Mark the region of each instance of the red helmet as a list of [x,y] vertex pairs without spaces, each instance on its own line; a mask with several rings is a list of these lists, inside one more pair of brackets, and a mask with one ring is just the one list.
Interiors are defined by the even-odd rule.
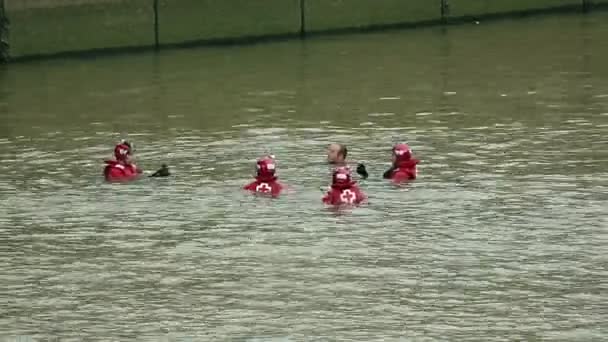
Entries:
[[412,151],[408,144],[400,143],[402,144],[398,144],[393,147],[393,152],[396,157],[397,162],[398,161],[406,161],[411,159],[412,157]]
[[126,160],[127,156],[131,154],[131,149],[129,145],[124,143],[120,143],[122,144],[119,144],[115,147],[114,152],[116,159],[122,161]]
[[332,185],[345,186],[350,186],[352,183],[352,178],[350,169],[347,167],[339,167],[334,170],[332,177]]
[[257,161],[256,168],[258,177],[263,177],[265,178],[274,177],[276,169],[276,164],[273,158],[272,158],[268,156],[263,158],[262,158]]

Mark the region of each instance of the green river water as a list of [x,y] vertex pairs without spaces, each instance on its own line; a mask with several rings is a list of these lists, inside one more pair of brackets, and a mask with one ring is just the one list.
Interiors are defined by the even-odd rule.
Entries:
[[[0,70],[0,341],[198,341],[604,341],[608,339],[608,43],[608,13],[588,15],[554,16],[453,27],[329,37],[246,46],[179,50],[92,59],[62,59],[10,65]],[[323,208],[319,188],[330,182],[323,155],[329,142],[347,143],[351,162],[365,162],[372,176],[361,184],[371,201],[364,207],[341,212]],[[101,175],[103,163],[120,137],[135,141],[139,166],[152,172],[165,161],[175,176],[123,185],[104,184]],[[255,198],[239,191],[253,176],[254,160],[268,150],[277,156],[280,178],[294,190],[278,200]],[[408,141],[421,161],[419,179],[408,187],[394,188],[380,178],[389,163],[392,143]]]

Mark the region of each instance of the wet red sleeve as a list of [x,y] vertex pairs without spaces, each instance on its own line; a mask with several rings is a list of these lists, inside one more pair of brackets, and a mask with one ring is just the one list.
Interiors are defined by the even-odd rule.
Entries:
[[416,179],[415,172],[411,172],[411,170],[403,170],[396,173],[393,178],[392,181],[396,183],[406,182],[407,181]]
[[104,178],[107,180],[109,178],[109,174],[111,170],[111,166],[106,166],[103,171]]
[[363,202],[367,200],[367,197],[365,193],[364,193],[359,189],[357,189],[357,197],[358,203],[359,203]]
[[332,192],[327,192],[323,198],[322,199],[323,203],[327,204],[331,204],[332,202]]
[[105,171],[106,180],[111,181],[120,181],[125,179],[123,172],[119,169],[114,167],[107,167]]
[[272,191],[271,195],[274,197],[278,197],[283,189],[284,187],[283,185],[277,182],[272,187]]
[[252,191],[256,191],[256,182],[253,182],[243,187],[243,190]]

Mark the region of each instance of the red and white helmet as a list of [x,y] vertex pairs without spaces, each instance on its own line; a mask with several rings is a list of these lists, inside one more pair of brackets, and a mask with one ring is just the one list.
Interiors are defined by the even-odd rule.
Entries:
[[393,148],[393,153],[396,157],[396,161],[406,161],[411,159],[412,157],[412,151],[408,144],[402,143],[399,144],[395,145]]
[[131,147],[126,143],[121,143],[116,146],[114,150],[114,154],[117,160],[123,161],[126,160],[128,155],[131,155]]
[[332,185],[344,186],[348,186],[352,184],[352,175],[350,169],[347,167],[339,167],[334,170],[332,177]]
[[258,160],[256,165],[256,169],[258,177],[274,177],[276,170],[276,163],[274,159],[269,156],[267,156]]

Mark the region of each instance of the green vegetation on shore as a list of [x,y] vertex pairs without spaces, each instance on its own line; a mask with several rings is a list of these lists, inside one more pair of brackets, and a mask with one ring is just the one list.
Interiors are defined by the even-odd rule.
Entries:
[[[11,58],[54,54],[68,52],[81,52],[102,49],[139,48],[156,46],[155,25],[158,24],[158,43],[162,45],[183,44],[199,42],[293,35],[300,32],[304,20],[306,32],[322,32],[346,29],[389,26],[403,24],[415,25],[420,23],[439,22],[442,18],[440,0],[236,0],[87,0],[72,4],[64,3],[60,6],[29,8],[22,6],[7,9],[6,15],[10,23],[8,34],[3,31]],[[582,9],[584,0],[449,0],[446,15],[450,19],[512,13],[569,7],[575,10]],[[608,5],[608,0],[592,0],[593,6]],[[159,4],[156,17],[154,3]]]
[[12,57],[42,54],[50,54],[68,51],[73,51],[153,45],[154,41],[153,27],[154,23],[153,8],[149,5],[151,0],[131,0],[127,2],[92,4],[68,6],[8,11],[8,15],[10,22],[10,53]]
[[285,34],[298,32],[300,27],[299,18],[299,0],[196,0],[174,0],[170,1],[161,1],[159,10],[160,42],[164,44],[172,44],[193,41],[233,38],[244,36],[257,36]]

